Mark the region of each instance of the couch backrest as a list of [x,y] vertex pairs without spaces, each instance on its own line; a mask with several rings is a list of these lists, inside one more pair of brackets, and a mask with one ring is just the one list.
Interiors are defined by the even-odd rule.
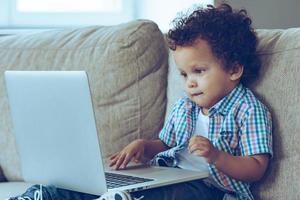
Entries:
[[[256,199],[300,199],[300,119],[300,28],[294,28],[285,30],[258,30],[259,44],[258,49],[262,62],[262,67],[260,76],[258,81],[251,87],[261,101],[266,104],[272,113],[273,123],[273,139],[274,157],[271,162],[267,172],[264,177],[260,182],[254,184],[253,190]],[[178,97],[182,95],[181,79],[175,68],[174,62],[170,55],[170,67],[168,77],[168,112]]]
[[107,27],[102,26],[50,31],[40,33],[0,37],[0,157],[0,164],[8,180],[21,180],[20,164],[12,131],[13,131],[3,76],[5,70],[86,70],[89,76],[98,130],[103,148],[102,152],[105,158],[122,148],[136,138],[151,138],[157,135],[163,124],[166,104],[166,92],[168,61],[168,55],[163,36],[155,23],[148,21],[135,21],[130,23]]
[[260,98],[271,110],[273,123],[273,139],[274,158],[271,162],[268,171],[262,181],[254,185],[254,190],[255,194],[260,194],[261,199],[300,199],[300,134],[300,43],[300,28],[293,28],[285,30],[259,30],[258,34],[260,42],[258,47],[263,66],[259,80],[253,88]]

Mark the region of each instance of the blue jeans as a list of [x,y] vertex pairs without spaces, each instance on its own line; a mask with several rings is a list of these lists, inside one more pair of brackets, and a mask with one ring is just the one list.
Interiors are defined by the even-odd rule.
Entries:
[[[156,188],[135,192],[132,192],[131,195],[133,198],[138,198],[144,196],[143,200],[195,200],[193,199],[202,200],[222,200],[224,196],[224,192],[212,186],[208,186],[201,180],[192,181],[188,182],[175,184],[167,186]],[[49,186],[43,186],[43,200],[92,200],[98,198],[98,196],[71,191],[57,188],[51,185]],[[34,199],[34,192],[40,189],[40,185],[34,185],[27,190],[21,197],[27,196]],[[17,200],[17,197],[9,199],[12,200]]]

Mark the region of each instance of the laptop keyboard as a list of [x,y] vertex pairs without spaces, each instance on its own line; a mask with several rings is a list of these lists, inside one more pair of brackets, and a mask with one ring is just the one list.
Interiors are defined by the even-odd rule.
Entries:
[[149,179],[132,176],[127,175],[123,175],[114,173],[105,172],[105,176],[108,189],[112,189],[113,188],[124,186],[141,183],[151,181],[153,181],[153,179]]

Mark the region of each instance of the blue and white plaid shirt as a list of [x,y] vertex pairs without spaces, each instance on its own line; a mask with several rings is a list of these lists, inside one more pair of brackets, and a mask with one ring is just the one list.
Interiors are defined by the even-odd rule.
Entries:
[[[268,110],[253,94],[250,90],[239,84],[238,86],[209,110],[209,131],[208,135],[209,139],[216,148],[235,156],[249,156],[259,154],[269,154],[272,158],[272,123],[271,116]],[[198,114],[201,108],[187,97],[183,97],[177,101],[168,117],[164,126],[159,135],[160,139],[171,148],[168,150],[160,153],[152,160],[156,164],[162,160],[169,166],[177,166],[178,162],[177,153],[181,149],[186,147],[190,138],[194,133],[196,125]],[[222,172],[215,168],[215,166],[210,164],[209,169],[211,175],[216,183],[221,187],[236,194],[237,199],[253,199],[250,189],[249,183],[233,179]]]

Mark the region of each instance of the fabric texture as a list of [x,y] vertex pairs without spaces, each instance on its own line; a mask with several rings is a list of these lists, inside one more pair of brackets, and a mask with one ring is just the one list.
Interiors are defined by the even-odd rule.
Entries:
[[106,158],[118,151],[133,140],[139,138],[152,138],[156,136],[163,125],[163,118],[165,113],[167,80],[166,80],[168,65],[168,52],[164,42],[164,38],[157,25],[150,21],[137,20],[129,23],[112,26],[101,26],[56,30],[33,34],[28,34],[0,37],[0,108],[1,112],[0,119],[0,164],[6,177],[10,181],[22,180],[19,158],[13,134],[13,129],[3,76],[5,70],[86,70],[88,74],[92,95],[99,136],[103,148],[102,155]]
[[[208,136],[213,145],[220,150],[235,156],[247,156],[266,153],[272,155],[272,133],[271,116],[266,107],[256,99],[252,92],[240,84],[209,110],[209,131]],[[177,154],[182,148],[186,148],[189,139],[194,133],[198,116],[201,109],[198,105],[185,96],[177,102],[166,123],[159,136],[161,140],[171,148],[164,152],[159,153],[156,159],[167,158],[172,160],[172,166],[177,166],[178,162]],[[217,169],[213,165],[209,165],[209,170],[211,175],[219,186],[229,191],[236,192],[238,199],[253,199],[249,188],[249,184],[244,182],[233,179]]]
[[[189,200],[193,199],[210,200],[223,200],[224,192],[206,184],[201,180],[197,180],[195,181],[185,182],[162,187],[145,190],[131,193],[132,199],[136,200],[140,199],[147,200]],[[35,195],[38,194],[42,195],[42,200],[95,200],[98,196],[82,193],[58,188],[52,185],[43,186],[39,185],[34,185],[27,189],[25,193],[19,196],[14,197],[13,197],[8,200],[19,200],[19,198],[17,197],[21,197],[27,200],[29,198],[33,200]]]
[[252,88],[260,98],[268,107],[272,113],[273,123],[273,136],[274,156],[269,165],[268,170],[263,179],[254,185],[254,193],[255,199],[300,199],[300,144],[300,103],[300,49],[300,28],[292,28],[285,30],[259,30],[258,33],[260,40],[258,48],[261,58],[263,66],[260,73],[259,79],[253,84]]
[[[202,157],[192,154],[188,151],[188,148],[185,148],[177,153],[178,159],[178,167],[183,169],[187,169],[197,171],[208,171],[208,166],[206,160]],[[202,110],[200,110],[197,119],[194,132],[193,135],[199,135],[208,138],[209,122],[209,117],[203,114]]]
[[0,198],[1,200],[5,200],[9,198],[10,197],[16,196],[24,193],[27,189],[33,185],[32,183],[24,182],[3,182],[1,183],[0,184]]
[[[49,200],[94,200],[100,196],[98,196],[84,193],[67,190],[62,189],[58,188],[53,185],[41,185],[37,184],[30,187],[21,195],[19,195],[15,197],[10,197],[9,200],[19,200],[23,198],[25,200],[29,200],[27,199],[34,200],[38,199]],[[39,198],[34,198],[36,197],[41,197]]]
[[[254,183],[252,189],[255,200],[300,199],[300,144],[300,103],[300,92],[299,88],[300,82],[300,28],[292,28],[283,30],[257,30],[258,40],[259,38],[258,50],[262,63],[262,67],[257,81],[253,83],[250,87],[258,99],[266,105],[272,114],[273,136],[273,157],[265,174],[262,180]],[[168,99],[166,119],[178,99],[183,95],[182,80],[177,70],[172,56],[169,57],[168,88],[167,92]]]

